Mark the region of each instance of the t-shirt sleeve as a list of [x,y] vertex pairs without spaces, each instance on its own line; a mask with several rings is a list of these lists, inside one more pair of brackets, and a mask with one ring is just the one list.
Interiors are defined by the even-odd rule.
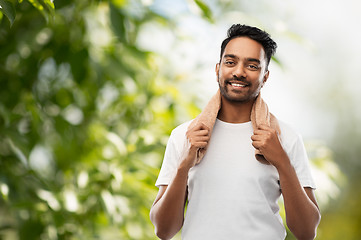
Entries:
[[169,184],[173,177],[178,166],[179,158],[180,160],[180,155],[178,147],[176,143],[176,137],[173,131],[168,141],[166,148],[162,165],[161,169],[155,184],[158,187],[162,185],[169,185]]
[[290,159],[293,166],[300,182],[303,187],[310,187],[314,189],[316,188],[311,172],[310,164],[309,161],[303,141],[301,136],[297,134],[297,136],[296,140],[292,146],[291,150],[289,154]]

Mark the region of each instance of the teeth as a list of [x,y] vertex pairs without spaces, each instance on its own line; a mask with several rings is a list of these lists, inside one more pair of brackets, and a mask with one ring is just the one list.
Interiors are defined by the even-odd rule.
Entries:
[[239,87],[245,87],[245,85],[243,85],[235,83],[231,83],[232,86]]

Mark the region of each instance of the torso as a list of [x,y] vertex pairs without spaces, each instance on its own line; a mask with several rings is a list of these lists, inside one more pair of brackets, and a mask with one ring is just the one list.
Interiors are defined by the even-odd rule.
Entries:
[[262,164],[255,159],[255,150],[252,145],[251,138],[253,131],[251,122],[239,124],[234,124],[223,122],[217,119],[206,154],[201,162],[190,170],[188,182],[188,206],[182,233],[184,240],[198,239],[284,239],[285,231],[282,221],[278,213],[279,209],[277,202],[280,196],[280,190],[277,169],[271,165]]

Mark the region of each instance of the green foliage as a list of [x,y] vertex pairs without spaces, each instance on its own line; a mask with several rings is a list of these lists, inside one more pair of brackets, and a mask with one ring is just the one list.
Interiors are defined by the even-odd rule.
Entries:
[[154,239],[153,229],[149,219],[149,209],[155,197],[156,191],[154,183],[157,176],[169,133],[179,122],[175,103],[185,109],[195,109],[194,103],[183,100],[177,90],[177,80],[169,81],[172,77],[159,75],[157,62],[165,61],[154,53],[141,50],[135,45],[139,28],[146,22],[153,21],[168,25],[173,23],[138,2],[115,1],[61,1],[57,3],[55,13],[52,1],[26,1],[16,4],[16,17],[5,12],[12,25],[3,17],[0,22],[0,141],[0,239],[119,239]]
[[54,5],[52,1],[53,0],[28,0],[31,4],[41,12],[47,21],[54,15]]
[[15,19],[15,17],[16,13],[15,8],[12,2],[5,0],[0,0],[0,8],[2,13],[7,17],[10,22],[11,26],[12,25]]
[[[184,119],[180,115],[185,113],[193,118],[199,111],[191,97],[182,97],[177,88],[178,78],[161,69],[167,61],[155,53],[139,49],[136,43],[141,27],[146,23],[157,23],[169,29],[174,29],[175,23],[139,1],[115,0],[63,0],[54,2],[50,0],[0,0],[0,210],[0,239],[155,239],[148,214],[156,193],[154,185],[170,131]],[[329,149],[316,144],[308,148],[316,168],[323,170],[336,182],[343,179],[335,169],[333,161],[337,162],[348,175],[349,185],[341,189],[341,197],[327,196],[331,200],[324,211],[317,239],[358,239],[360,235],[360,181],[359,140],[358,121],[345,130],[346,123],[341,125],[332,150],[336,152],[335,157],[328,156]],[[238,9],[243,7],[239,2],[220,1],[212,11],[205,1],[196,0],[188,2],[208,21],[214,23],[216,18],[225,18],[225,12],[232,13],[239,11],[243,21],[251,20]],[[302,42],[302,38],[291,32],[286,32],[293,41]],[[273,58],[274,62],[282,67],[282,59]],[[341,116],[349,119],[350,114],[342,112]],[[286,239],[294,239],[290,233]],[[337,112],[345,109],[343,105]]]
[[[24,0],[0,0],[0,8],[1,12],[3,12],[8,19],[10,23],[10,27],[14,23],[16,15],[16,7],[14,7],[23,1]],[[42,13],[44,17],[48,20],[54,15],[54,5],[52,1],[53,0],[28,0],[28,2],[32,4],[34,7],[38,9],[40,13]]]
[[203,17],[209,21],[212,22],[214,22],[214,20],[212,16],[212,12],[208,6],[209,5],[207,5],[201,0],[195,0],[195,2],[200,9],[201,9]]

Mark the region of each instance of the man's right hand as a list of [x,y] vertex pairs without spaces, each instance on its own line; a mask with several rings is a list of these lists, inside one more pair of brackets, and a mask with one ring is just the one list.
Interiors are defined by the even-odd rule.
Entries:
[[202,123],[198,123],[193,127],[186,132],[186,137],[190,144],[190,146],[188,154],[181,164],[183,166],[188,168],[189,169],[195,165],[197,161],[197,153],[198,149],[204,148],[206,147],[208,143],[210,138],[209,134],[210,130],[206,125]]

